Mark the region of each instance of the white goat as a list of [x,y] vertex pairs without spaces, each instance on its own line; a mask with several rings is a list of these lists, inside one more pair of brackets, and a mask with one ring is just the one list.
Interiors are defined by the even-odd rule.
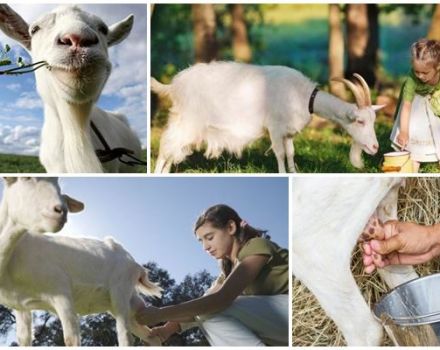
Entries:
[[45,113],[41,139],[40,160],[47,172],[58,173],[67,172],[71,173],[82,172],[101,173],[104,165],[106,171],[113,172],[133,171],[131,167],[126,165],[115,159],[102,164],[95,153],[95,149],[103,150],[105,147],[97,135],[91,131],[91,122],[94,123],[108,144],[109,148],[118,149],[124,148],[133,151],[133,156],[140,157],[141,147],[139,139],[131,129],[125,116],[100,110],[95,104],[110,74],[111,64],[108,58],[108,47],[116,44],[125,39],[131,30],[133,23],[133,14],[108,28],[101,19],[74,6],[60,7],[45,15],[29,26],[20,16],[7,5],[0,3],[0,29],[7,35],[21,43],[31,54],[34,62],[47,61],[49,69],[40,69],[35,72],[37,89],[43,100]]
[[[382,328],[374,318],[355,282],[350,269],[351,254],[360,234],[370,217],[375,213],[382,222],[392,219],[397,219],[397,204],[398,190],[404,180],[397,178],[371,177],[367,178],[316,177],[312,178],[293,178],[292,219],[293,234],[292,241],[292,262],[293,274],[304,283],[317,298],[323,308],[341,330],[348,345],[366,346],[379,345],[382,337]],[[392,288],[406,281],[418,277],[411,266],[390,266],[379,271],[387,284]]]
[[374,129],[375,113],[380,107],[371,105],[370,92],[364,80],[358,74],[362,89],[347,80],[342,80],[353,92],[356,98],[357,105],[347,103],[323,91],[317,93],[316,98],[311,96],[317,85],[295,69],[279,66],[258,66],[229,62],[214,62],[207,64],[197,64],[181,72],[175,77],[170,85],[163,85],[152,77],[151,84],[152,91],[162,96],[168,96],[172,102],[169,122],[161,138],[159,154],[154,172],[169,172],[172,165],[179,163],[192,153],[193,148],[199,149],[206,142],[206,157],[218,157],[224,149],[239,156],[244,147],[251,142],[263,136],[264,130],[268,130],[278,165],[278,172],[286,172],[285,163],[286,158],[289,172],[295,172],[293,138],[298,133],[312,120],[309,105],[314,112],[343,126],[354,139],[350,153],[350,159],[353,165],[359,168],[363,166],[361,155],[362,149],[369,154],[375,154],[379,147]]
[[53,178],[6,178],[2,203],[0,207],[0,303],[16,310],[16,325],[18,342],[23,346],[31,346],[32,336],[32,310],[37,309],[47,310],[57,314],[62,324],[65,345],[80,346],[79,314],[86,314],[109,311],[116,319],[119,346],[127,346],[131,344],[131,332],[150,344],[161,344],[155,337],[149,337],[150,329],[137,323],[135,319],[135,312],[145,306],[137,290],[149,295],[160,296],[160,288],[148,280],[147,270],[137,263],[133,259],[123,247],[109,237],[103,241],[89,238],[78,238],[56,235],[44,235],[43,232],[57,232],[63,227],[67,217],[67,211],[76,212],[83,209],[83,204],[65,195],[61,195],[57,180]]

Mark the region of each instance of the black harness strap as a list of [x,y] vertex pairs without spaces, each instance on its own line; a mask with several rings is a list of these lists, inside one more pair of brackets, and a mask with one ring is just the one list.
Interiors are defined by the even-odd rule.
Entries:
[[[96,126],[92,121],[91,123],[91,127],[93,131],[96,135],[104,147],[104,149],[100,149],[95,151],[95,152],[101,163],[105,163],[117,159],[121,162],[130,166],[141,165],[147,165],[146,161],[143,161],[134,156],[134,151],[121,147],[111,149],[105,139]],[[122,160],[123,155],[131,159],[132,160]]]
[[310,115],[311,113],[312,115],[314,111],[313,107],[314,105],[314,101],[316,96],[319,91],[320,90],[316,87],[315,87],[310,97],[308,107]]

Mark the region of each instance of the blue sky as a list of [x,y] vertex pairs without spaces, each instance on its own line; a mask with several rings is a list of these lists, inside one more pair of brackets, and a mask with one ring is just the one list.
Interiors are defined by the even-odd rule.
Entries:
[[[59,179],[63,192],[85,203],[85,211],[70,215],[67,224],[60,233],[78,236],[90,236],[102,238],[110,235],[118,241],[141,263],[152,261],[169,271],[171,277],[180,282],[187,273],[193,274],[205,269],[216,276],[218,272],[217,261],[204,252],[199,242],[195,239],[192,229],[194,222],[204,209],[215,204],[222,203],[228,204],[238,211],[239,215],[250,224],[256,227],[268,230],[273,240],[283,247],[288,247],[288,179],[279,177],[172,177],[168,178],[150,177],[103,177],[99,178],[77,177],[66,177]],[[4,183],[1,181],[1,192]]]
[[[145,148],[147,143],[147,113],[146,108],[147,86],[147,4],[80,4],[81,8],[99,16],[109,25],[121,20],[130,14],[134,14],[135,18],[133,30],[125,41],[109,49],[110,58],[113,65],[113,70],[98,104],[102,109],[123,113],[128,117],[131,126],[138,134]],[[26,74],[21,76],[0,76],[0,153],[28,154],[37,155],[39,150],[41,128],[43,123],[43,107],[41,99],[36,92],[34,74]],[[23,17],[28,23],[32,23],[42,14],[56,8],[57,4],[12,4],[11,7]],[[26,50],[22,49],[16,42],[5,36],[0,30],[0,45],[2,49],[6,43],[11,46],[12,57],[23,56],[26,62],[30,62],[30,57]]]

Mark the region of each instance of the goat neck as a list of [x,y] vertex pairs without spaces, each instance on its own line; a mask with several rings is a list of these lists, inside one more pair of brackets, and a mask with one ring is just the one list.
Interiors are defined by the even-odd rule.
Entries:
[[320,90],[315,98],[314,105],[314,112],[320,116],[340,124],[346,124],[350,120],[349,116],[357,109],[356,105],[346,102],[324,91]]
[[12,222],[8,215],[7,201],[3,199],[0,205],[0,279],[4,274],[5,270],[14,251],[15,246],[22,236],[26,233],[25,229],[19,227]]
[[63,91],[59,92],[53,79],[43,79],[37,82],[37,87],[44,102],[45,115],[42,134],[40,154],[40,160],[48,172],[59,172],[78,173],[82,172],[95,173],[103,173],[102,165],[97,157],[91,140],[90,129],[90,120],[94,101],[92,100],[81,103],[76,103],[67,99]]

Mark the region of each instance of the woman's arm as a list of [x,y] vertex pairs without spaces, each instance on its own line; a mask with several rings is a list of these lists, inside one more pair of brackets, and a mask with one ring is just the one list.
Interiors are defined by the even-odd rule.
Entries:
[[263,255],[252,255],[247,257],[235,267],[231,273],[226,279],[221,288],[213,293],[193,300],[176,305],[159,308],[149,307],[136,314],[136,318],[140,323],[150,325],[165,321],[179,321],[202,314],[212,314],[223,310],[229,306],[257,276],[263,267],[269,260],[271,256]]
[[411,102],[402,100],[402,107],[400,115],[400,130],[398,135],[397,136],[397,141],[403,150],[405,148],[408,142],[409,138],[409,124],[411,108]]

